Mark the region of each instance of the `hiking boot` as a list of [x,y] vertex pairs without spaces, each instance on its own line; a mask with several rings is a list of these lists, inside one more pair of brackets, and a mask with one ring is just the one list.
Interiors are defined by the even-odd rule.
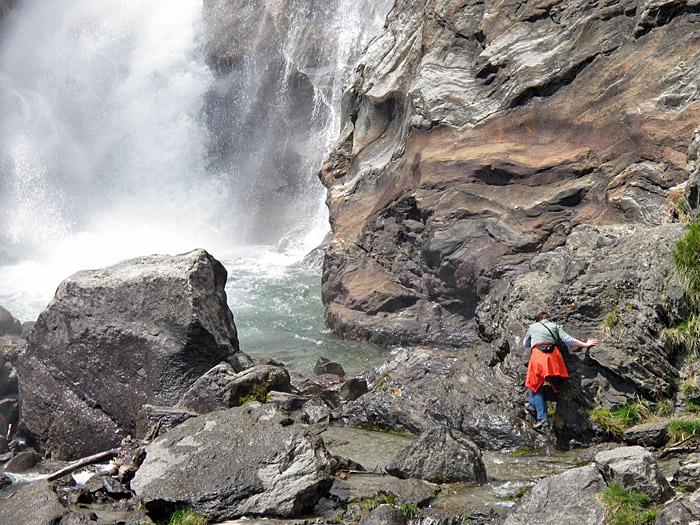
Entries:
[[526,413],[527,412],[535,417],[536,414],[536,408],[529,402],[525,404]]
[[540,431],[541,430],[545,430],[549,427],[548,419],[541,419],[534,423],[533,425],[533,429]]

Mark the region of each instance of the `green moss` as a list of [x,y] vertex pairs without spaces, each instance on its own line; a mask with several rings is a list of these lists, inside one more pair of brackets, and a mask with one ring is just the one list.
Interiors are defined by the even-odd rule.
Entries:
[[249,402],[253,401],[257,401],[261,403],[266,403],[269,385],[264,383],[262,384],[253,384],[247,394],[241,397],[239,401],[239,405],[243,405]]
[[504,496],[500,499],[507,501],[510,501],[517,500],[523,497],[525,494],[531,490],[531,486],[525,486],[520,488],[517,492]]
[[361,509],[364,511],[369,511],[373,510],[379,506],[379,504],[374,497],[370,497],[363,499],[360,504]]
[[389,428],[383,427],[373,422],[366,421],[368,422],[364,422],[352,424],[348,425],[352,428],[369,431],[387,433],[400,436],[405,436],[409,437],[414,435],[407,430],[402,428]]
[[544,453],[543,451],[531,447],[521,446],[510,452],[510,455],[514,457],[527,456],[534,456],[543,455]]
[[645,493],[641,491],[630,491],[625,489],[617,482],[611,482],[599,495],[600,499],[606,511],[606,523],[613,525],[630,525],[653,524],[656,513],[653,509],[648,508],[651,503],[649,496]]
[[396,503],[396,498],[395,494],[391,492],[388,492],[383,495],[384,502],[391,505],[395,505]]

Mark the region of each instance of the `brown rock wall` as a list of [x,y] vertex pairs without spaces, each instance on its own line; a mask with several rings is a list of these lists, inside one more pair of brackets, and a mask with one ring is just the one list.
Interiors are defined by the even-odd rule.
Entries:
[[[334,234],[325,260],[323,294],[329,325],[339,334],[387,343],[462,344],[468,340],[474,311],[497,279],[523,272],[531,256],[561,246],[576,225],[632,224],[654,226],[666,219],[668,190],[687,180],[686,151],[700,117],[700,98],[697,92],[700,40],[694,2],[666,2],[661,7],[649,2],[623,2],[587,8],[581,2],[413,2],[398,2],[389,17],[386,31],[369,49],[345,98],[345,125],[337,150],[330,156],[320,175],[329,190],[328,202]],[[399,27],[401,21],[422,39],[420,51]]]

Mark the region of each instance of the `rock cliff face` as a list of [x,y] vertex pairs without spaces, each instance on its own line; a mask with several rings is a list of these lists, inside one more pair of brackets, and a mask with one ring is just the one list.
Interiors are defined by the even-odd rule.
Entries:
[[[700,119],[700,1],[634,0],[610,2],[397,0],[383,31],[367,48],[344,95],[342,131],[319,176],[327,188],[333,236],[324,261],[323,294],[328,325],[341,336],[367,339],[378,343],[438,347],[473,347],[480,358],[469,360],[469,375],[475,382],[490,376],[489,366],[503,372],[504,384],[492,393],[503,411],[522,417],[518,410],[506,408],[522,385],[528,355],[520,342],[527,326],[541,309],[549,311],[575,338],[598,337],[602,343],[590,350],[564,355],[572,380],[556,406],[558,443],[588,443],[595,435],[586,412],[593,406],[622,404],[635,397],[672,396],[682,359],[662,340],[661,330],[684,317],[685,295],[672,273],[671,252],[684,227],[677,223],[680,211],[698,207],[697,130]],[[407,426],[378,410],[389,405],[391,389],[381,387],[345,411],[346,419],[386,426]],[[430,396],[418,389],[413,402],[431,407]],[[429,412],[419,412],[417,428],[431,425]],[[457,420],[453,425],[480,439],[469,427]],[[403,388],[425,380],[403,378]],[[389,374],[392,381],[406,372]]]
[[382,343],[421,343],[459,345],[475,340],[472,318],[493,289],[530,270],[531,259],[560,247],[577,227],[623,225],[636,229],[655,227],[671,218],[669,198],[688,177],[685,154],[700,116],[698,85],[700,58],[700,1],[642,1],[607,2],[399,0],[389,15],[384,32],[372,42],[358,66],[343,100],[343,127],[336,149],[330,154],[320,175],[327,188],[333,235],[324,265],[323,292],[328,324],[340,335],[370,339]]

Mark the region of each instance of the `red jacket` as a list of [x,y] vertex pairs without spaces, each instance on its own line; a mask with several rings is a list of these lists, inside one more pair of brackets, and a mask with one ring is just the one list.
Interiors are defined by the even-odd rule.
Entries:
[[[532,391],[535,392],[539,389],[547,378],[557,376],[565,378],[570,377],[558,348],[555,347],[551,353],[543,352],[535,347],[539,342],[532,345],[530,360],[528,364],[525,386]],[[556,393],[556,388],[552,386]]]

